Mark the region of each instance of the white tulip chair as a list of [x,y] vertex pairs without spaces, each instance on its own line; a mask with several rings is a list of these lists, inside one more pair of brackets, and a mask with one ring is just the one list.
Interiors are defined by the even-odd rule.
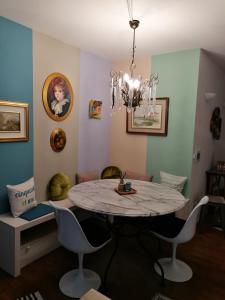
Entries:
[[71,210],[58,206],[53,202],[49,200],[49,204],[55,209],[57,225],[58,225],[58,239],[62,246],[71,251],[78,254],[78,261],[79,263],[78,268],[68,272],[60,279],[59,286],[61,292],[67,296],[74,298],[79,298],[89,290],[92,288],[97,290],[100,286],[101,280],[98,274],[91,270],[83,268],[83,258],[84,254],[91,253],[97,251],[106,245],[111,240],[111,236],[105,225],[101,220],[95,219],[88,220],[79,223],[76,217]]
[[[205,195],[195,207],[190,214],[186,221],[176,218],[177,217],[165,219],[165,223],[161,217],[160,219],[154,223],[153,221],[151,232],[160,239],[168,242],[172,244],[172,257],[168,258],[162,258],[158,260],[162,267],[164,272],[164,277],[168,280],[175,282],[184,282],[189,280],[192,276],[192,270],[187,264],[180,260],[176,259],[176,251],[178,244],[185,243],[191,240],[195,234],[199,215],[202,206],[208,203],[208,197]],[[161,276],[161,271],[156,263],[154,266],[156,272]]]

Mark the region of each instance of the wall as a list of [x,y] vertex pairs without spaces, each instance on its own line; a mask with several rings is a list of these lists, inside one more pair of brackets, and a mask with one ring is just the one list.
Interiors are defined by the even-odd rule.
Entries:
[[[111,63],[95,56],[81,51],[80,62],[80,104],[79,127],[79,133],[78,140],[79,138],[78,151],[78,172],[98,170],[100,175],[100,173],[105,166],[109,165],[110,141],[110,129],[111,125],[110,108],[110,91],[109,87],[110,77]],[[95,99],[103,102],[102,109],[102,120],[93,119],[89,119],[88,111],[89,109],[89,103],[90,99]]]
[[[194,151],[199,150],[201,154],[200,161],[193,161],[192,176],[192,198],[196,201],[205,194],[206,188],[206,178],[205,171],[211,168],[215,164],[217,160],[225,160],[225,112],[224,108],[225,90],[225,73],[213,60],[210,54],[205,51],[201,51],[200,60],[199,76],[198,95],[195,126],[194,147]],[[214,108],[218,106],[220,107],[223,123],[221,136],[220,140],[214,140],[210,131],[210,121]],[[216,97],[212,100],[206,101],[205,96],[206,92],[211,92],[216,93]]]
[[197,92],[200,49],[165,54],[152,57],[152,73],[159,73],[159,83],[157,93],[157,97],[169,97],[169,112],[168,133],[168,137],[148,136],[148,145],[147,164],[148,172],[154,175],[154,180],[159,181],[159,171],[162,170],[177,175],[188,177],[188,183],[186,187],[185,195],[188,195],[189,186],[191,178],[192,164],[192,154],[194,134],[195,119]]
[[29,113],[30,117],[29,132],[29,142],[0,143],[0,160],[1,164],[0,171],[0,213],[7,211],[9,209],[8,200],[5,184],[18,184],[30,178],[33,173],[33,139],[32,94],[32,31],[25,27],[10,21],[0,16],[0,68],[1,72],[0,81],[0,99],[21,102],[25,102],[29,103]]
[[[74,183],[75,174],[77,169],[77,153],[78,131],[79,96],[79,87],[80,83],[79,79],[80,65],[79,61],[80,57],[80,53],[78,49],[63,43],[50,37],[37,32],[33,32],[33,55],[34,77],[33,87],[34,91],[34,173],[36,185],[36,195],[38,201],[46,200],[46,187],[51,177],[55,174],[61,171],[69,175]],[[42,90],[44,82],[47,76],[54,72],[59,72],[63,74],[70,80],[74,93],[74,106],[69,116],[63,121],[59,122],[53,121],[46,113],[42,101]],[[53,129],[58,127],[62,128],[66,134],[67,142],[63,151],[57,153],[53,151],[50,145],[50,136]]]
[[[111,164],[119,166],[123,170],[127,169],[133,171],[139,172],[145,174],[146,172],[147,146],[147,136],[143,135],[126,133],[126,113],[125,108],[122,111],[113,113],[112,117],[111,142]],[[148,78],[149,76],[150,65],[151,61],[149,57],[148,58],[136,59],[136,67],[135,74],[140,74],[144,78]],[[113,69],[118,71],[129,72],[130,60],[119,62],[114,64]]]

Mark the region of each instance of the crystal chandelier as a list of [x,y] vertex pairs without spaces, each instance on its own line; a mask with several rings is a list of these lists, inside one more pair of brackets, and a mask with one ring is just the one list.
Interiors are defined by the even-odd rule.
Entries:
[[144,115],[148,116],[152,116],[155,112],[156,100],[156,88],[159,81],[157,74],[151,74],[149,78],[143,80],[140,75],[136,76],[134,72],[136,67],[135,62],[135,31],[139,25],[139,20],[134,20],[132,16],[132,0],[129,1],[127,0],[128,10],[130,17],[129,25],[133,31],[133,40],[132,57],[130,67],[130,75],[127,73],[112,71],[110,75],[111,75],[111,106],[114,111],[120,110],[123,106],[123,105],[127,107],[127,112],[130,112],[138,107],[140,107],[143,111]]

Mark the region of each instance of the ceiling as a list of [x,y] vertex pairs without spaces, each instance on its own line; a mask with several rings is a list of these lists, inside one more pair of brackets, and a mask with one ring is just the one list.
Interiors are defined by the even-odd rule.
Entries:
[[[86,51],[107,59],[114,61],[126,58],[131,55],[132,43],[132,31],[129,26],[129,17],[126,0],[8,0],[0,0],[0,12],[2,16],[27,26],[35,30],[46,34]],[[136,32],[136,56],[142,56],[151,55],[175,51],[184,49],[201,48],[214,52],[220,57],[225,57],[225,0],[133,0],[133,19],[140,19],[140,25]]]

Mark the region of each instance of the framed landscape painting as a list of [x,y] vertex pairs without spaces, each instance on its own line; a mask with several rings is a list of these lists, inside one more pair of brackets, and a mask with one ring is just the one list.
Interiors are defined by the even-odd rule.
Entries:
[[28,141],[29,137],[29,113],[28,109],[29,107],[27,103],[4,101],[0,101],[0,142],[5,142],[24,141]]
[[142,109],[143,108],[136,107],[136,110],[131,112],[132,113],[127,113],[127,133],[143,134],[163,136],[167,136],[168,124],[169,101],[169,98],[157,98],[156,101],[156,106],[154,115],[145,115]]

